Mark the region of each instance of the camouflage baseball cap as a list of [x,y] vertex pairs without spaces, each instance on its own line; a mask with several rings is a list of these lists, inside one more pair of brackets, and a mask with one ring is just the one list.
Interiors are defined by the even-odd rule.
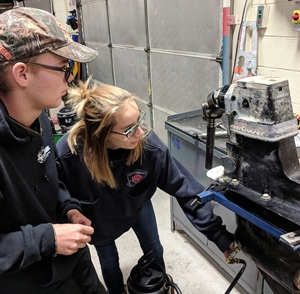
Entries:
[[80,62],[90,62],[96,58],[98,52],[92,49],[73,41],[67,34],[61,25],[53,15],[43,10],[26,7],[17,7],[0,14],[0,62],[19,60],[35,56],[47,52],[51,52],[65,58]]

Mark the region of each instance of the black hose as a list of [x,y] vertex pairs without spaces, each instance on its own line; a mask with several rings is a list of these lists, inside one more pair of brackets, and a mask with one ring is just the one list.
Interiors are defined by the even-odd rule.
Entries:
[[181,290],[179,288],[174,282],[168,281],[165,285],[166,287],[170,286],[174,288],[176,292],[176,293],[181,294],[182,294]]
[[237,275],[234,279],[232,283],[231,283],[229,287],[225,293],[225,294],[229,294],[236,284],[243,273],[246,267],[246,262],[244,260],[240,259],[239,258],[239,263],[242,263],[243,265],[243,266]]

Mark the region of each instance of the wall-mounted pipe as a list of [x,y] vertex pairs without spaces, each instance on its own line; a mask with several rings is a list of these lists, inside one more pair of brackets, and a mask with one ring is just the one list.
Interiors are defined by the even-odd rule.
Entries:
[[229,83],[230,76],[229,72],[230,66],[229,62],[230,56],[230,26],[228,23],[228,17],[230,14],[230,0],[223,0],[223,51],[222,76],[222,84],[225,85]]

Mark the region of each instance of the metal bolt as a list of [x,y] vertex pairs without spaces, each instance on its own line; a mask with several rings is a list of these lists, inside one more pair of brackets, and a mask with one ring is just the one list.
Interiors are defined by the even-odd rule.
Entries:
[[287,236],[289,239],[294,239],[296,237],[296,233],[294,232],[289,233]]
[[262,199],[265,200],[270,200],[271,198],[269,194],[268,193],[264,193],[262,196]]
[[198,134],[197,133],[193,133],[192,136],[193,137],[191,138],[198,139]]
[[240,182],[236,179],[232,179],[232,184],[234,185],[238,185],[239,183]]

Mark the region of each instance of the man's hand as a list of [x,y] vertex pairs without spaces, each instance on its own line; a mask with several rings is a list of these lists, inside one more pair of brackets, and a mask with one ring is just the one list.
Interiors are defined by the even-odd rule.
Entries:
[[225,255],[225,258],[229,258],[228,257],[235,249],[235,245],[233,241],[225,252],[222,253]]
[[56,254],[69,255],[73,254],[78,251],[78,249],[86,247],[86,243],[91,241],[90,235],[94,234],[94,230],[91,226],[87,226],[79,224],[53,224],[53,226],[56,236],[57,247]]
[[70,223],[77,224],[82,224],[87,226],[91,226],[91,221],[87,218],[81,213],[76,209],[72,209],[67,212],[67,217]]

